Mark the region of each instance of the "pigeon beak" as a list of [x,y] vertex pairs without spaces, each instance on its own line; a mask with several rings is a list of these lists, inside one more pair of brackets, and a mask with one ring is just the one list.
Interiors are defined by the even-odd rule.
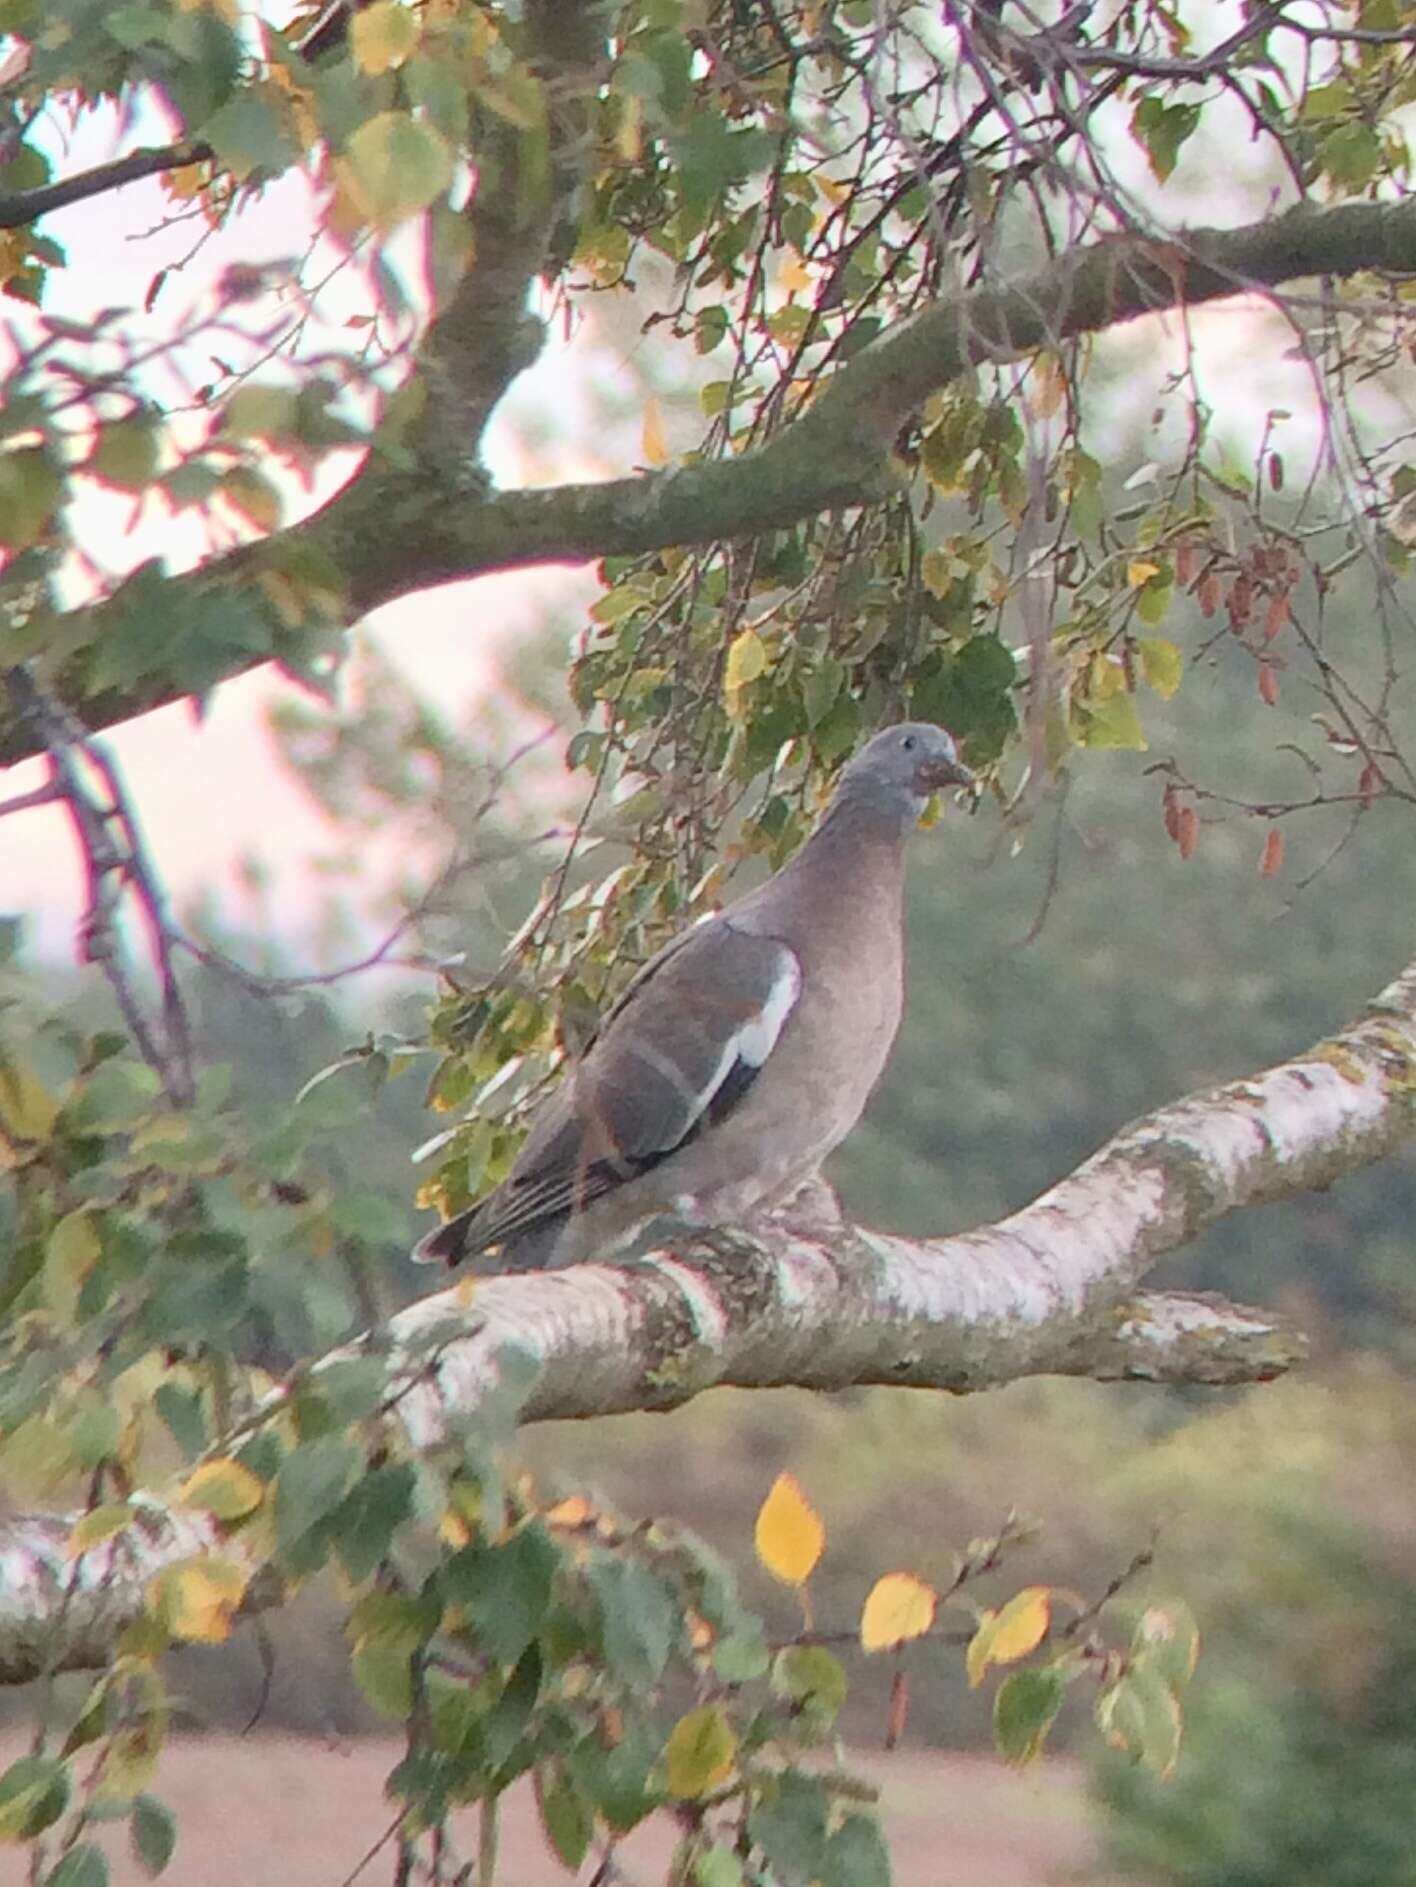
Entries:
[[922,792],[930,793],[952,786],[967,789],[977,798],[978,786],[975,775],[961,761],[955,760],[926,760],[921,764],[918,775],[918,784]]

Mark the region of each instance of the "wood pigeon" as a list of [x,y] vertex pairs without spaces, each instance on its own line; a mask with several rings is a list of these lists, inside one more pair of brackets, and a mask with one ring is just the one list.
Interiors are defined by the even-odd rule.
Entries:
[[742,899],[671,940],[635,976],[568,1077],[542,1107],[509,1174],[485,1199],[423,1237],[412,1256],[451,1265],[495,1248],[502,1270],[558,1266],[613,1253],[665,1218],[687,1226],[738,1224],[793,1197],[855,1124],[888,1058],[903,1007],[903,848],[934,790],[974,785],[949,733],[930,723],[903,723],[879,732],[845,768],[831,802],[807,842],[782,870]]

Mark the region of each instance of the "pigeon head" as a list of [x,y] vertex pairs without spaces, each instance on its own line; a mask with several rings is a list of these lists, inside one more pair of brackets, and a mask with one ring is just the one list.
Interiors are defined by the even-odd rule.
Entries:
[[974,774],[960,761],[954,740],[944,728],[929,722],[905,722],[878,732],[843,770],[837,793],[838,800],[870,803],[897,812],[901,820],[918,819],[933,792],[951,786],[974,787]]

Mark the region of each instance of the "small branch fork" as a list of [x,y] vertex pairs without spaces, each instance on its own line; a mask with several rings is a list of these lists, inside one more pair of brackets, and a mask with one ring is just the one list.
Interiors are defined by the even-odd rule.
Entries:
[[[60,804],[68,814],[83,859],[87,902],[79,933],[80,959],[101,967],[139,1052],[159,1077],[173,1106],[190,1105],[195,1091],[191,1029],[172,960],[173,936],[161,883],[149,859],[137,818],[116,766],[106,750],[22,665],[5,671],[5,682],[16,717],[30,726],[47,759],[49,778],[45,787],[0,804],[0,815],[46,804]],[[159,986],[155,1013],[138,992],[125,957],[120,927],[123,902],[130,895],[142,917]]]

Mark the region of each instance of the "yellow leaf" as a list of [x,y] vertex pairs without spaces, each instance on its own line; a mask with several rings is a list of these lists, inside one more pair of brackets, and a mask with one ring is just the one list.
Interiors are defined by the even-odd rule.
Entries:
[[802,257],[794,250],[788,249],[779,269],[779,282],[783,289],[789,292],[808,291],[813,285],[814,277]]
[[922,1635],[930,1629],[935,1616],[936,1594],[931,1586],[906,1572],[894,1572],[879,1577],[866,1600],[861,1614],[860,1630],[862,1646],[867,1653],[890,1648]]
[[1092,657],[1088,672],[1088,687],[1089,705],[1105,702],[1126,689],[1126,672],[1120,661],[1107,654],[1098,653]]
[[642,428],[642,451],[645,462],[653,467],[665,464],[669,455],[664,433],[662,413],[658,400],[651,396],[645,404]]
[[58,1111],[58,1103],[31,1068],[0,1055],[0,1125],[18,1139],[43,1139],[49,1134]]
[[73,1445],[68,1435],[54,1422],[40,1415],[30,1415],[0,1442],[0,1471],[4,1478],[7,1495],[13,1497],[17,1492],[35,1496],[52,1494],[77,1464]]
[[761,1563],[775,1578],[791,1586],[805,1585],[820,1559],[825,1540],[824,1526],[793,1475],[784,1472],[777,1477],[756,1518],[754,1548]]
[[47,1305],[57,1316],[70,1317],[74,1314],[82,1285],[99,1259],[101,1247],[91,1216],[82,1211],[75,1211],[64,1216],[54,1227],[47,1242],[44,1271],[44,1292]]
[[190,200],[200,195],[210,181],[208,165],[204,162],[189,164],[164,172],[162,176],[163,185],[168,195],[183,200]]
[[204,1463],[191,1474],[182,1488],[180,1498],[185,1505],[208,1511],[221,1521],[231,1521],[245,1516],[260,1506],[265,1494],[264,1482],[244,1464],[228,1458],[219,1458]]
[[391,0],[375,0],[374,4],[354,14],[350,29],[353,56],[360,69],[369,74],[383,73],[404,63],[418,45],[419,25],[417,17],[410,9]]
[[936,597],[943,597],[949,592],[956,578],[956,566],[954,558],[947,553],[936,549],[927,551],[921,559],[920,578],[925,588]]
[[681,1718],[670,1735],[666,1750],[666,1771],[670,1793],[682,1799],[698,1799],[726,1781],[733,1771],[736,1751],[735,1738],[721,1708],[709,1705],[693,1710]]
[[1067,388],[1067,381],[1058,357],[1048,349],[1037,354],[1032,375],[1028,385],[1028,405],[1036,417],[1045,418],[1055,413],[1063,403]]
[[[381,228],[389,228],[425,209],[446,192],[455,174],[455,154],[434,124],[393,109],[366,121],[348,138],[344,157],[333,166],[336,185],[348,194],[360,213]],[[488,100],[479,92],[479,104]]]
[[133,1508],[128,1502],[102,1504],[85,1513],[72,1528],[66,1546],[66,1556],[73,1559],[112,1538],[129,1524],[133,1516]]
[[1179,687],[1183,673],[1183,656],[1175,643],[1163,638],[1148,638],[1138,642],[1142,674],[1147,683],[1164,699],[1170,699]]
[[472,1541],[473,1533],[471,1528],[460,1514],[449,1508],[444,1511],[438,1523],[438,1532],[441,1539],[455,1550],[468,1546]]
[[223,475],[219,489],[221,497],[252,525],[262,532],[274,531],[281,522],[282,500],[278,489],[265,477],[251,467],[236,465]]
[[636,95],[621,100],[621,113],[615,136],[616,152],[624,163],[634,165],[640,163],[643,147],[643,103]]
[[1143,559],[1135,559],[1127,564],[1127,583],[1129,588],[1138,588],[1160,573],[1161,566]]
[[573,1495],[564,1498],[552,1505],[545,1515],[546,1522],[554,1527],[578,1530],[589,1526],[596,1518],[596,1509],[585,1495]]
[[731,696],[766,672],[769,664],[765,644],[753,629],[745,629],[735,637],[728,651],[724,675],[724,690]]
[[160,1620],[173,1637],[190,1642],[218,1643],[227,1639],[247,1585],[247,1574],[233,1562],[203,1557],[172,1566],[157,1574],[148,1585],[145,1608]]
[[970,1687],[977,1687],[991,1665],[1014,1662],[1034,1650],[1046,1634],[1050,1621],[1050,1590],[1045,1587],[1030,1587],[1022,1590],[998,1611],[986,1613],[968,1648],[966,1666]]
[[106,1742],[101,1770],[94,1792],[95,1799],[101,1802],[130,1801],[141,1792],[152,1777],[166,1737],[168,1720],[166,1711],[158,1711],[145,1716],[141,1722],[116,1731]]

